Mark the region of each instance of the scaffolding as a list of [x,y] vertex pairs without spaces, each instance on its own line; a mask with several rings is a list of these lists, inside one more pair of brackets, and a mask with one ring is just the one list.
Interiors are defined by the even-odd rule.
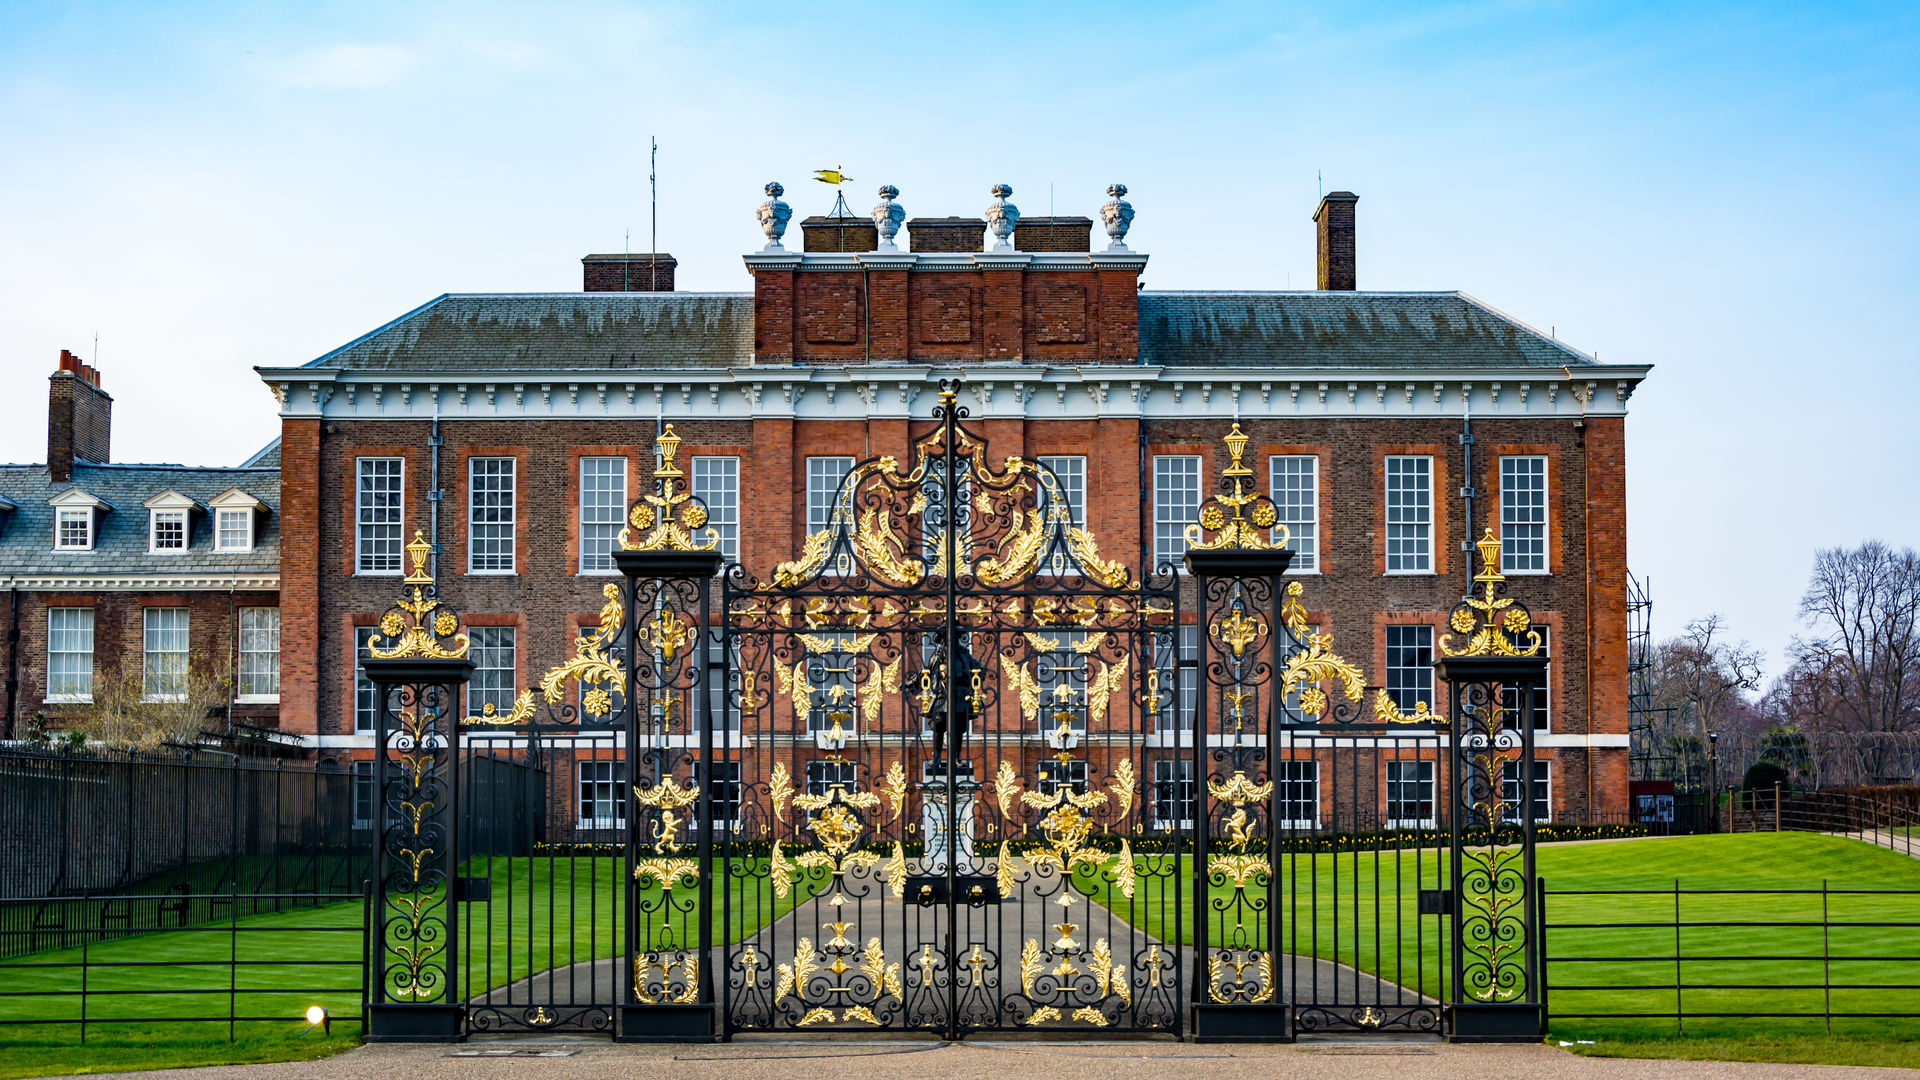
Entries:
[[1678,759],[1662,733],[1673,731],[1673,707],[1657,705],[1654,700],[1650,583],[1647,579],[1639,579],[1628,573],[1627,632],[1629,686],[1629,776],[1631,780],[1672,780],[1678,790],[1690,790],[1696,786],[1698,767],[1685,767]]

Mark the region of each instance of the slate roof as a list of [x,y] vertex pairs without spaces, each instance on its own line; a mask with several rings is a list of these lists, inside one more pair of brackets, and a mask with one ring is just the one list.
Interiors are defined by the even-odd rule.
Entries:
[[754,297],[747,293],[568,293],[564,294],[447,294],[313,361],[306,366],[371,371],[412,371],[508,369],[571,369],[724,367],[751,363]]
[[[254,573],[278,571],[280,473],[278,468],[221,468],[166,465],[97,465],[76,462],[70,484],[52,483],[46,465],[0,465],[0,497],[17,505],[0,526],[0,574],[86,573],[91,574]],[[269,511],[256,521],[255,547],[247,552],[215,552],[212,545],[212,514],[204,509],[212,498],[235,486],[268,506]],[[95,548],[88,551],[54,551],[53,546],[54,509],[47,500],[73,487],[114,506],[114,511],[99,515]],[[189,497],[204,508],[189,514],[190,532],[187,551],[172,555],[148,554],[148,512],[142,502],[168,489]]]
[[1460,292],[1166,292],[1141,292],[1139,314],[1141,361],[1145,365],[1251,367],[1403,366],[1439,368],[1589,365],[1593,358]]
[[[1160,291],[1139,294],[1140,361],[1149,366],[1303,367],[1400,366],[1441,368],[1588,365],[1593,358],[1461,292],[1308,292]],[[360,371],[596,370],[742,366],[752,362],[753,298],[751,293],[567,293],[559,294],[446,294],[306,365]]]

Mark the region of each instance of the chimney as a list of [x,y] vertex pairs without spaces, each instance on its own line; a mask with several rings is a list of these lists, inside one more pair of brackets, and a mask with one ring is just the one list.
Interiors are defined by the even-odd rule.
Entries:
[[668,253],[591,254],[583,258],[583,290],[589,292],[674,292],[674,272],[678,262]]
[[910,235],[910,251],[917,253],[971,253],[984,251],[985,218],[951,217],[911,219],[905,223]]
[[1317,246],[1317,288],[1321,290],[1356,291],[1355,246],[1355,205],[1359,196],[1347,191],[1336,191],[1324,195],[1313,217],[1316,224]]
[[67,350],[62,350],[58,370],[50,376],[47,462],[51,481],[58,483],[70,483],[73,464],[77,460],[99,463],[108,462],[112,398],[100,389],[98,372]]
[[871,220],[858,217],[817,215],[804,219],[801,223],[803,234],[803,251],[811,253],[864,253],[876,250],[878,246],[877,226]]
[[1014,234],[1014,246],[1017,251],[1040,253],[1081,253],[1090,251],[1092,219],[1084,217],[1023,217],[1017,222]]

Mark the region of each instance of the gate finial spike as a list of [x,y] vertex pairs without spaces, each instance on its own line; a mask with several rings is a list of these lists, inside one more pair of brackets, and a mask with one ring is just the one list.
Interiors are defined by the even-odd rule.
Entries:
[[[704,501],[675,486],[685,475],[677,463],[677,452],[682,440],[668,423],[656,440],[659,463],[654,472],[658,490],[641,494],[630,507],[627,525],[617,537],[622,550],[712,551],[718,546],[718,531],[707,526],[709,516]],[[704,528],[704,536],[695,536]]]
[[[1185,532],[1189,549],[1216,550],[1227,548],[1268,550],[1285,547],[1291,538],[1286,526],[1277,524],[1277,509],[1269,498],[1249,483],[1254,473],[1243,461],[1249,438],[1235,422],[1229,433],[1222,438],[1230,454],[1230,465],[1222,474],[1222,480],[1231,482],[1233,491],[1218,493],[1200,507],[1197,522],[1187,526]],[[1229,509],[1233,513],[1230,521],[1226,515]]]
[[1536,656],[1541,648],[1540,633],[1533,628],[1529,610],[1517,600],[1500,595],[1506,590],[1506,579],[1500,569],[1502,543],[1491,526],[1475,545],[1483,565],[1472,581],[1481,589],[1481,596],[1469,595],[1456,605],[1448,619],[1448,626],[1455,633],[1468,636],[1464,645],[1457,645],[1451,634],[1442,637],[1438,645],[1444,656]]
[[382,618],[368,643],[370,655],[378,659],[422,658],[457,659],[467,656],[468,637],[459,632],[459,618],[437,598],[435,579],[426,566],[432,547],[422,531],[416,530],[415,538],[403,548],[414,568],[403,580],[400,597]]

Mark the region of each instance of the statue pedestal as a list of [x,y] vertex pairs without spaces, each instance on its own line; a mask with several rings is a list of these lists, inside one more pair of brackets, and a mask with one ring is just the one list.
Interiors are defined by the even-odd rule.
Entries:
[[969,872],[976,866],[974,847],[974,801],[980,786],[972,777],[971,763],[963,761],[953,779],[953,812],[951,820],[948,813],[948,784],[946,761],[936,761],[928,764],[923,782],[919,786],[922,808],[920,830],[925,845],[920,863],[920,874],[943,874],[947,872],[949,820],[959,822],[953,844],[957,869]]

